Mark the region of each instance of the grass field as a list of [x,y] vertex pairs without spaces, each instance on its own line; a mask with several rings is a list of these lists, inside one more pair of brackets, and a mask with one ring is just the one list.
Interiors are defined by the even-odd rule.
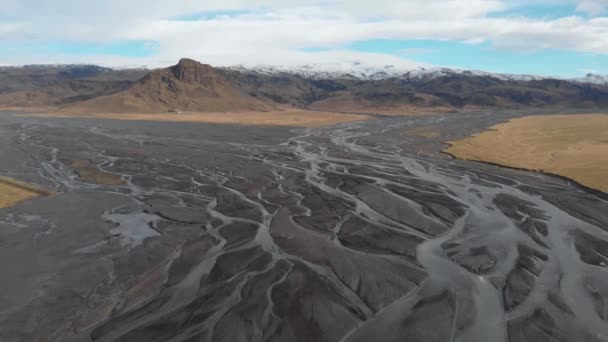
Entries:
[[574,180],[586,186],[608,192],[608,114],[587,114],[585,115],[567,115],[533,116],[515,119],[503,124],[497,125],[482,133],[454,142],[449,142],[452,146],[444,151],[462,159],[484,161],[512,167],[543,171],[560,175]]
[[24,114],[31,116],[69,118],[76,117],[123,120],[150,121],[191,122],[246,125],[273,126],[318,127],[332,125],[345,122],[348,122],[371,119],[367,115],[309,111],[292,109],[264,112],[189,113],[143,114],[136,113],[130,114],[86,114],[54,112],[42,114]]
[[42,196],[50,195],[50,192],[41,188],[0,176],[0,208],[4,208],[9,207],[23,201]]

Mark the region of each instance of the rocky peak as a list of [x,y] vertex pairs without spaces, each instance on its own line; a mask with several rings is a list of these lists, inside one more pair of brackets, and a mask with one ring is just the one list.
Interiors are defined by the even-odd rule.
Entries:
[[178,80],[190,83],[207,84],[216,80],[220,77],[213,67],[209,65],[200,63],[194,60],[186,58],[181,58],[178,64],[170,68],[171,71]]

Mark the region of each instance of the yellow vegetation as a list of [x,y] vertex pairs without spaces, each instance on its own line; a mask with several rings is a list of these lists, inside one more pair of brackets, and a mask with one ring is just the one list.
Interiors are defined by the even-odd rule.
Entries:
[[496,125],[487,131],[455,142],[445,151],[458,158],[490,162],[507,166],[543,171],[567,177],[587,186],[608,192],[608,114],[588,114],[586,115],[567,115],[533,116],[515,119],[503,124]]
[[8,178],[0,176],[0,208],[4,208],[9,207],[23,201],[46,195],[50,195],[51,192],[38,187],[21,182]]
[[73,117],[107,119],[145,121],[197,122],[205,123],[226,124],[249,125],[274,126],[317,127],[331,125],[339,123],[370,119],[368,115],[352,114],[345,114],[326,112],[318,112],[292,109],[267,112],[229,112],[191,113],[141,114],[137,113],[127,114],[90,114],[66,113],[24,114],[31,116],[69,118]]

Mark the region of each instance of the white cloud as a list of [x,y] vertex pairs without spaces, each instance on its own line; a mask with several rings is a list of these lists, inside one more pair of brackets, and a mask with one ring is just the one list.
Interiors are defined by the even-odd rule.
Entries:
[[608,12],[608,0],[582,0],[577,6],[575,11],[580,12],[586,13],[593,16],[604,14]]
[[[298,0],[226,0],[219,2],[185,0],[169,2],[165,0],[53,0],[1,0],[0,17],[12,18],[12,22],[0,23],[0,41],[65,41],[104,42],[138,40],[158,42],[159,53],[151,57],[139,58],[56,55],[52,56],[0,55],[0,63],[55,62],[87,61],[112,65],[128,64],[157,66],[171,64],[184,55],[217,65],[238,64],[295,64],[312,63],[333,59],[338,61],[363,60],[373,63],[413,65],[414,61],[386,55],[349,51],[342,48],[352,42],[369,39],[435,39],[459,41],[474,44],[488,42],[496,48],[526,50],[553,48],[608,54],[608,18],[585,18],[573,16],[551,20],[519,17],[501,18],[497,13],[524,5],[524,1],[490,0],[403,0],[328,0],[317,2]],[[234,16],[221,16],[212,20],[200,21],[176,21],[175,17],[219,10],[248,10],[245,14]],[[585,0],[578,4],[579,11],[598,13],[599,7],[593,7],[589,4],[605,4],[607,0]],[[536,4],[576,4],[575,0],[536,0]],[[325,48],[333,51],[302,52],[307,48]]]

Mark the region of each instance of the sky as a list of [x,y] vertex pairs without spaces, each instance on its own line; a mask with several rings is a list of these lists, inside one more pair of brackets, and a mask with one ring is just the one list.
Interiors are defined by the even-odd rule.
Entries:
[[505,73],[532,74],[561,77],[579,77],[589,73],[608,74],[608,0],[256,0],[229,0],[217,1],[183,0],[1,0],[0,5],[0,65],[88,63],[117,67],[160,67],[174,64],[184,56],[217,66],[240,65],[250,66],[261,65],[298,66],[311,64],[348,66],[355,62],[368,66],[392,66],[402,69],[421,67],[445,67]]

